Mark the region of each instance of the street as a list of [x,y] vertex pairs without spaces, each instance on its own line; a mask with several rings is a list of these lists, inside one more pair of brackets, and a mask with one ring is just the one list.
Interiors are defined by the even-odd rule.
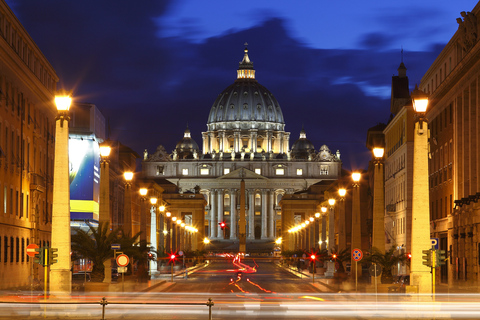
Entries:
[[480,312],[479,295],[437,295],[434,302],[430,296],[402,295],[384,295],[323,292],[312,285],[312,279],[298,276],[271,262],[253,259],[241,262],[250,267],[241,272],[237,265],[233,265],[231,259],[214,261],[188,274],[188,278],[179,275],[175,277],[174,283],[168,282],[158,286],[147,292],[113,293],[102,293],[78,296],[73,296],[69,299],[51,299],[46,305],[42,303],[42,299],[37,299],[38,303],[33,303],[33,299],[27,295],[4,294],[0,306],[0,319],[102,319],[102,296],[106,297],[104,319],[209,319],[209,298],[213,303],[211,309],[212,319],[355,319],[439,319],[475,319]]

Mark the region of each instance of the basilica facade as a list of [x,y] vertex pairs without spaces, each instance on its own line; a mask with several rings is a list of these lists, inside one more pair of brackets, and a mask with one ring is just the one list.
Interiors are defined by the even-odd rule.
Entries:
[[[291,228],[301,217],[301,213],[295,214],[282,225],[280,201],[285,194],[292,194],[306,190],[311,186],[324,180],[337,180],[341,173],[340,151],[331,152],[325,144],[318,149],[307,139],[305,130],[301,130],[299,137],[290,147],[290,132],[285,132],[285,122],[281,108],[273,94],[256,80],[253,64],[245,47],[243,60],[239,64],[236,81],[219,94],[210,110],[207,120],[207,131],[202,132],[202,149],[192,138],[188,127],[174,150],[169,154],[161,144],[152,155],[145,152],[142,167],[144,179],[164,179],[177,186],[179,194],[204,194],[206,206],[201,218],[194,212],[171,212],[179,218],[190,223],[200,231],[197,239],[208,238],[213,241],[234,244],[239,241],[240,203],[244,201],[247,248],[256,244],[269,243],[282,235],[282,228]],[[245,181],[245,193],[241,194],[241,180]],[[226,228],[221,228],[221,222],[225,222]]]

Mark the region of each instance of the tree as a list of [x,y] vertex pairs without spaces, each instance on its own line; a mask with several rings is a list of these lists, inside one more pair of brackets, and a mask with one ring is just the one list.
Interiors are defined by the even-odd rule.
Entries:
[[147,261],[150,248],[146,243],[136,244],[141,233],[138,233],[132,237],[129,235],[123,235],[120,228],[110,231],[108,223],[100,223],[98,227],[89,224],[89,230],[76,229],[74,234],[71,235],[72,247],[75,257],[81,257],[92,261],[93,265],[91,276],[92,281],[102,282],[105,276],[104,263],[107,259],[113,259],[113,251],[110,246],[115,243],[119,243],[124,253],[140,262]]
[[383,268],[382,269],[381,282],[388,284],[393,282],[393,278],[392,271],[398,264],[403,262],[407,259],[407,255],[403,253],[396,252],[396,247],[394,244],[390,249],[383,254],[380,250],[374,247],[372,249],[366,257],[365,260],[366,262],[375,263]]

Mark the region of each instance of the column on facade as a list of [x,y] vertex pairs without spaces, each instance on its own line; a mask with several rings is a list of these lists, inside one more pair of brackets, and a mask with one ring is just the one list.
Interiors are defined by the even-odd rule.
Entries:
[[281,153],[285,153],[284,146],[284,133],[282,132],[278,132],[278,152]]
[[268,154],[272,149],[272,133],[271,131],[267,131],[266,134],[266,150],[265,150]]
[[240,131],[235,131],[234,134],[234,148],[235,152],[240,152],[241,146],[240,135]]
[[217,238],[222,239],[224,239],[224,232],[221,227],[218,223],[222,222],[224,219],[223,215],[224,213],[224,194],[223,189],[220,189],[219,188],[217,197],[218,201],[218,207],[217,222],[218,220],[217,227]]
[[209,152],[209,142],[208,133],[206,132],[202,132],[202,142],[203,150],[203,154],[205,154]]
[[269,192],[269,196],[268,213],[269,211],[268,220],[268,236],[271,238],[275,238],[275,208],[274,195],[275,193],[273,188]]
[[249,206],[248,221],[248,239],[253,239],[255,238],[254,231],[254,227],[255,207],[255,191],[251,189],[249,190],[248,191]]
[[285,132],[284,134],[283,147],[285,153],[289,151],[289,139],[290,133]]
[[231,189],[230,192],[230,239],[236,239],[237,237],[237,224],[236,203],[236,189]]
[[257,130],[255,129],[251,129],[250,132],[250,146],[251,152],[254,152],[255,154],[257,147]]
[[215,147],[215,134],[214,132],[210,132],[209,135],[209,153],[212,153],[215,149],[216,145]]
[[223,137],[225,133],[224,131],[219,131],[218,134],[218,152],[222,152],[224,149],[224,144],[223,146],[224,141]]
[[210,196],[210,224],[209,228],[210,232],[210,238],[212,239],[216,238],[217,233],[216,232],[216,216],[217,212],[216,207],[216,189],[211,189]]
[[326,213],[323,213],[321,219],[321,241],[322,241],[321,245],[321,249],[326,249],[326,224],[327,226],[326,217]]
[[262,208],[261,217],[262,221],[261,226],[261,237],[262,239],[266,239],[268,237],[267,230],[268,230],[267,227],[268,222],[267,217],[268,217],[267,206],[267,190],[263,188],[261,193],[262,195],[261,201],[262,199]]

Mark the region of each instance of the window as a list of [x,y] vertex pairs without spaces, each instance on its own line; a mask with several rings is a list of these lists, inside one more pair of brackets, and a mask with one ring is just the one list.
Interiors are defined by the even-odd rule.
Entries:
[[224,168],[224,175],[231,173],[230,172],[230,168]]
[[[203,175],[209,175],[209,168],[201,168],[200,170],[200,174]],[[188,168],[187,170],[187,175],[188,173]]]
[[182,175],[188,175],[188,168],[184,168],[183,170],[182,168]]
[[328,175],[328,165],[321,165],[320,168],[320,174],[323,175]]
[[[26,242],[26,246],[27,246],[31,243],[29,243],[29,239],[27,238]],[[29,257],[30,256],[26,255],[26,261],[29,262]],[[1,259],[1,254],[0,257]],[[0,247],[1,249],[1,245]]]
[[228,211],[224,211],[224,215],[226,216],[230,215],[230,212]]
[[254,173],[255,171],[255,173],[260,175],[261,173],[261,169],[259,168],[255,168]]
[[26,239],[22,238],[21,245],[21,262],[23,263],[25,260],[25,240]]
[[4,236],[4,253],[3,251],[4,256],[4,260],[5,264],[7,262],[8,254],[8,237],[6,236]]
[[16,260],[17,264],[19,262],[20,250],[19,239],[17,236],[16,241],[16,249],[15,247],[16,251],[15,249],[16,256]]
[[261,214],[261,212],[259,211],[255,211],[255,215],[257,216],[260,216]]
[[12,263],[14,260],[14,238],[12,237],[10,237],[10,262]]
[[261,198],[260,194],[256,194],[255,197],[255,206],[260,206],[261,204]]
[[285,172],[284,168],[276,168],[276,175],[284,175],[284,171]]
[[164,166],[157,166],[156,169],[156,175],[159,175],[164,173]]
[[297,169],[296,171],[298,176],[301,176],[303,173],[303,169]]

